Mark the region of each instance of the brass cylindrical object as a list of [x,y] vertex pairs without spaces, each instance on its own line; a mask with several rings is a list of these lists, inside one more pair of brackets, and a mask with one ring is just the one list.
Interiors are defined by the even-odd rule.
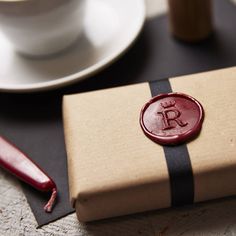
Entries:
[[173,35],[177,38],[184,41],[191,42],[197,42],[203,40],[209,36],[213,29],[212,22],[212,0],[168,0],[169,6],[169,14],[170,30]]

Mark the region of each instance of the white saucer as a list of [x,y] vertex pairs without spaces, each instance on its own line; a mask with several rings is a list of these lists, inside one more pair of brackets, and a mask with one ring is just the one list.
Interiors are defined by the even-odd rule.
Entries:
[[132,43],[136,38],[140,31],[143,25],[145,17],[145,5],[144,0],[130,0],[126,1],[120,0],[87,0],[86,15],[84,25],[84,33],[78,40],[78,42],[65,52],[43,59],[35,59],[24,57],[15,53],[13,48],[0,31],[0,91],[13,92],[29,92],[49,90],[68,85],[92,75],[96,72],[107,66],[121,55]]

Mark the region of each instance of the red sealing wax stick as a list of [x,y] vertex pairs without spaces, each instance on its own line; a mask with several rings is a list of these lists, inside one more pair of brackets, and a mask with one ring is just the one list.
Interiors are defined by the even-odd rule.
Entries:
[[29,184],[38,190],[45,192],[53,191],[48,203],[44,207],[45,212],[51,212],[56,199],[57,193],[57,189],[55,184],[52,179],[37,166],[27,155],[23,153],[16,147],[12,144],[7,141],[2,137],[0,135],[0,166],[1,166],[16,176],[23,181]]

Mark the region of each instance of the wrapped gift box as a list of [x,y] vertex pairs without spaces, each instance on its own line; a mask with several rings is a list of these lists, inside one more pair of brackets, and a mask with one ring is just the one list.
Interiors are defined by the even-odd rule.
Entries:
[[[219,198],[236,194],[236,80],[236,67],[225,69],[173,78],[155,82],[138,84],[96,91],[64,96],[63,105],[64,128],[68,162],[70,196],[72,204],[76,209],[78,219],[84,222],[139,212]],[[175,147],[164,147],[152,141],[145,136],[139,124],[139,117],[142,106],[154,95],[171,91],[185,93],[197,99],[203,106],[205,113],[202,129],[198,137],[191,141]],[[172,149],[173,158],[180,161],[182,155],[188,155],[189,161],[187,169],[192,173],[186,173],[185,166],[180,163],[176,173],[170,178],[170,170],[167,165],[166,156],[168,152],[168,148]]]

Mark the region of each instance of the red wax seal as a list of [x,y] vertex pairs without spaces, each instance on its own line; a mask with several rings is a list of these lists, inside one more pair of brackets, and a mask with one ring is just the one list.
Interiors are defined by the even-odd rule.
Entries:
[[140,118],[140,124],[146,136],[155,142],[164,145],[174,145],[182,143],[192,139],[200,132],[204,116],[204,112],[202,107],[200,103],[195,99],[188,95],[180,93],[168,93],[166,94],[161,94],[157,96],[152,98],[149,102],[145,104],[141,111]]

